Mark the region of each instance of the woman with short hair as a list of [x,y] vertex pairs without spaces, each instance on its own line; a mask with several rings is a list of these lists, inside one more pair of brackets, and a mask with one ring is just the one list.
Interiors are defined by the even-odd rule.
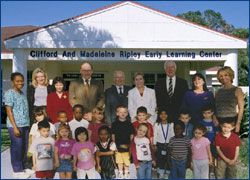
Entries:
[[156,110],[156,98],[154,89],[149,88],[145,86],[145,82],[144,77],[142,73],[137,72],[136,74],[135,72],[134,79],[135,87],[128,92],[128,109],[131,119],[132,122],[136,121],[136,112],[138,107],[143,106],[147,108],[147,111],[149,115],[149,120],[153,123],[155,122],[157,117]]

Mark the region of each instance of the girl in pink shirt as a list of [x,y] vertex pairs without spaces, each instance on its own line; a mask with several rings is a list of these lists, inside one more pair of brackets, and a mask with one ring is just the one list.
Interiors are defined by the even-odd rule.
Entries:
[[85,179],[86,174],[88,177],[88,179],[96,179],[95,162],[94,156],[95,150],[94,145],[93,143],[89,141],[88,132],[86,128],[82,127],[78,127],[75,131],[75,137],[77,142],[74,145],[72,149],[71,153],[73,156],[73,165],[74,169],[77,173],[77,178],[80,179]]
[[76,141],[72,139],[71,131],[69,125],[63,124],[61,124],[58,128],[57,136],[57,140],[55,144],[55,167],[57,167],[57,170],[55,171],[59,172],[59,175],[60,179],[70,179],[72,178],[72,174],[73,168],[71,151],[75,142]]
[[194,129],[194,136],[191,141],[192,156],[193,172],[194,179],[209,179],[209,164],[212,164],[212,157],[210,149],[210,141],[205,137],[204,136],[206,132],[206,127],[202,125],[197,125]]

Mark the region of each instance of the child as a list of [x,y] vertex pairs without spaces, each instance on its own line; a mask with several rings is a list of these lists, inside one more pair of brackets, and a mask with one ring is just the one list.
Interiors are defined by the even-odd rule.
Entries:
[[89,124],[88,129],[90,133],[90,137],[91,143],[92,141],[95,145],[97,143],[99,139],[98,134],[98,129],[102,126],[104,125],[104,113],[102,108],[96,107],[93,110],[93,115],[92,122]]
[[190,122],[191,118],[191,117],[188,111],[187,110],[183,110],[180,112],[179,119],[179,120],[183,122],[185,124],[184,135],[188,137],[190,139],[192,139],[193,135],[193,124]]
[[38,123],[38,129],[40,133],[40,137],[35,138],[31,145],[30,150],[29,150],[32,154],[33,164],[33,168],[36,172],[36,177],[39,178],[53,178],[54,176],[54,148],[55,140],[51,137],[49,136],[50,132],[50,125],[48,121],[47,120],[43,120],[39,122]]
[[73,156],[73,165],[74,169],[77,173],[77,178],[80,179],[85,179],[86,173],[89,179],[95,179],[95,173],[96,173],[95,169],[94,150],[94,145],[93,143],[89,141],[88,132],[86,128],[82,127],[78,127],[75,131],[76,142],[73,146],[71,153]]
[[222,122],[221,125],[221,129],[222,131],[216,135],[215,140],[215,144],[218,155],[218,161],[216,170],[216,174],[218,179],[237,179],[236,175],[237,171],[236,164],[238,159],[239,153],[240,139],[237,134],[231,131],[235,128],[235,122],[231,122],[229,121],[227,122]]
[[61,124],[68,124],[67,121],[68,121],[66,112],[64,111],[61,111],[57,112],[57,118],[58,122],[54,124],[56,133],[58,132],[58,129]]
[[211,143],[211,145],[214,141],[215,136],[217,131],[217,127],[215,125],[213,121],[213,115],[214,113],[212,107],[208,106],[204,106],[202,109],[203,118],[200,123],[206,127],[207,131],[205,135],[205,137],[207,137]]
[[140,179],[152,179],[152,163],[155,167],[155,160],[154,162],[155,157],[154,156],[154,152],[153,152],[150,144],[150,140],[146,137],[146,135],[148,132],[148,125],[145,123],[140,123],[138,127],[136,136],[134,138],[131,143],[131,149],[133,160],[134,163],[137,169],[137,178]]
[[199,122],[206,127],[207,131],[205,135],[209,140],[210,142],[210,149],[212,154],[212,158],[213,158],[212,162],[214,162],[213,165],[210,166],[210,173],[209,173],[211,178],[214,178],[215,174],[215,170],[214,168],[216,164],[217,155],[216,148],[214,144],[214,142],[215,136],[218,130],[218,129],[215,125],[213,121],[213,114],[214,114],[213,110],[211,106],[205,106],[202,108],[202,112],[204,119],[203,119]]
[[168,147],[169,147],[171,160],[170,177],[171,179],[175,179],[180,178],[184,179],[186,174],[186,165],[187,163],[189,167],[190,166],[191,158],[191,148],[190,139],[186,136],[183,135],[185,128],[185,124],[181,121],[176,121],[174,124],[174,130],[175,136],[171,138],[170,139]]
[[205,135],[206,131],[206,127],[202,125],[197,125],[194,129],[194,136],[191,141],[192,156],[193,170],[194,179],[209,179],[209,164],[212,164],[212,157],[210,149],[210,142],[207,137],[202,137]]
[[31,141],[30,144],[34,141],[35,138],[40,137],[40,131],[38,129],[38,123],[44,120],[47,120],[49,122],[50,126],[49,136],[54,138],[55,136],[55,127],[51,122],[50,124],[48,117],[47,119],[45,112],[44,114],[44,110],[43,107],[35,107],[34,109],[34,113],[35,121],[36,121],[32,126],[30,130],[30,133],[29,133]]
[[159,110],[159,113],[158,118],[154,126],[154,144],[156,151],[157,163],[156,161],[158,177],[161,179],[163,179],[165,170],[167,170],[166,173],[169,174],[170,162],[168,149],[168,145],[170,138],[174,136],[174,134],[173,123],[170,123],[168,119],[167,111],[165,110]]
[[114,142],[111,139],[111,130],[108,126],[104,125],[99,128],[98,132],[100,140],[96,145],[96,154],[97,168],[99,172],[100,172],[103,179],[114,179],[115,177],[115,167],[116,167],[114,159],[114,155],[116,150],[116,146]]
[[147,121],[148,117],[147,109],[143,106],[139,106],[141,107],[137,108],[137,112],[136,119],[137,119],[134,123],[133,121],[133,125],[136,132],[139,126],[139,124],[144,123],[146,123],[148,126],[148,131],[147,135],[150,140],[150,143],[153,144],[153,139],[154,135],[153,128],[152,124]]
[[89,124],[89,122],[87,120],[83,119],[83,115],[84,107],[82,105],[78,104],[76,104],[73,108],[73,113],[74,119],[69,122],[69,124],[72,134],[73,139],[75,139],[75,132],[76,128],[81,127],[83,127],[88,128]]
[[[115,122],[112,123],[112,128],[111,126],[112,134],[112,139],[115,143],[117,147],[117,151],[115,155],[116,159],[116,163],[118,164],[118,178],[123,179],[125,176],[125,178],[129,178],[129,174],[130,158],[129,149],[130,143],[133,137],[134,131],[133,125],[127,117],[128,117],[128,108],[122,105],[117,107],[116,112],[117,117]],[[123,174],[123,170],[124,168],[124,172]]]
[[71,179],[72,177],[72,173],[73,169],[71,160],[72,160],[71,150],[75,142],[76,141],[72,139],[72,137],[69,125],[65,124],[61,124],[58,128],[57,136],[57,140],[55,143],[55,167],[57,168],[56,172],[59,172],[59,175],[60,179]]
[[92,120],[92,111],[87,108],[84,108],[83,115],[83,119],[87,120],[89,122],[93,121]]
[[24,77],[20,72],[11,73],[12,88],[5,92],[4,99],[7,116],[7,125],[11,143],[10,148],[11,163],[13,170],[13,178],[27,179],[33,173],[28,173],[24,166],[27,161],[27,153],[29,130],[30,121],[29,117],[28,104],[27,99],[22,90],[24,83]]

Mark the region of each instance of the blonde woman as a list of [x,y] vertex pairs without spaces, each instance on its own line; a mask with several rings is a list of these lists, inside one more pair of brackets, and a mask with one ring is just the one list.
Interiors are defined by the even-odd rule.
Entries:
[[135,87],[128,92],[128,109],[131,119],[132,123],[136,121],[136,112],[138,107],[142,106],[146,107],[148,113],[150,118],[149,121],[153,124],[156,120],[157,115],[156,112],[156,100],[155,93],[154,89],[149,88],[145,86],[145,83],[143,74],[139,72],[136,72],[134,76],[134,81]]
[[35,107],[43,107],[45,112],[47,101],[47,96],[51,91],[52,93],[52,86],[49,85],[48,81],[48,77],[46,72],[41,68],[37,68],[33,71],[32,76],[32,83],[28,88],[27,95],[29,107],[29,111],[31,124],[32,126],[34,118],[33,115],[34,106]]
[[240,126],[243,115],[244,109],[244,95],[241,88],[237,87],[232,84],[233,82],[234,76],[234,72],[230,67],[226,66],[218,70],[217,75],[217,77],[222,86],[216,93],[215,96],[216,116],[216,120],[221,124],[225,122],[230,122],[232,121],[236,123],[235,130],[236,133],[239,133],[240,129]]

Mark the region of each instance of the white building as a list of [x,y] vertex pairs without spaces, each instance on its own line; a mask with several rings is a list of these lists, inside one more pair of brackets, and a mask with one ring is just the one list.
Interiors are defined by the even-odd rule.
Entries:
[[[177,75],[189,80],[190,78],[190,71],[203,71],[211,67],[224,65],[231,66],[235,72],[235,76],[238,77],[237,64],[237,50],[247,48],[247,42],[242,40],[198,25],[170,15],[164,12],[150,8],[136,2],[120,2],[104,8],[103,8],[45,26],[36,29],[32,31],[13,36],[5,41],[6,48],[13,50],[13,61],[3,61],[3,79],[8,79],[10,72],[19,71],[29,78],[33,70],[37,67],[43,67],[48,73],[50,80],[57,76],[62,76],[69,82],[73,79],[79,76],[80,63],[87,60],[93,64],[95,73],[93,77],[103,80],[106,89],[114,82],[112,76],[114,70],[120,69],[125,72],[127,84],[132,85],[132,79],[133,73],[139,71],[145,73],[146,84],[152,87],[157,79],[164,76],[163,63],[167,60],[174,60],[177,64]],[[239,84],[236,77],[233,84]]]

